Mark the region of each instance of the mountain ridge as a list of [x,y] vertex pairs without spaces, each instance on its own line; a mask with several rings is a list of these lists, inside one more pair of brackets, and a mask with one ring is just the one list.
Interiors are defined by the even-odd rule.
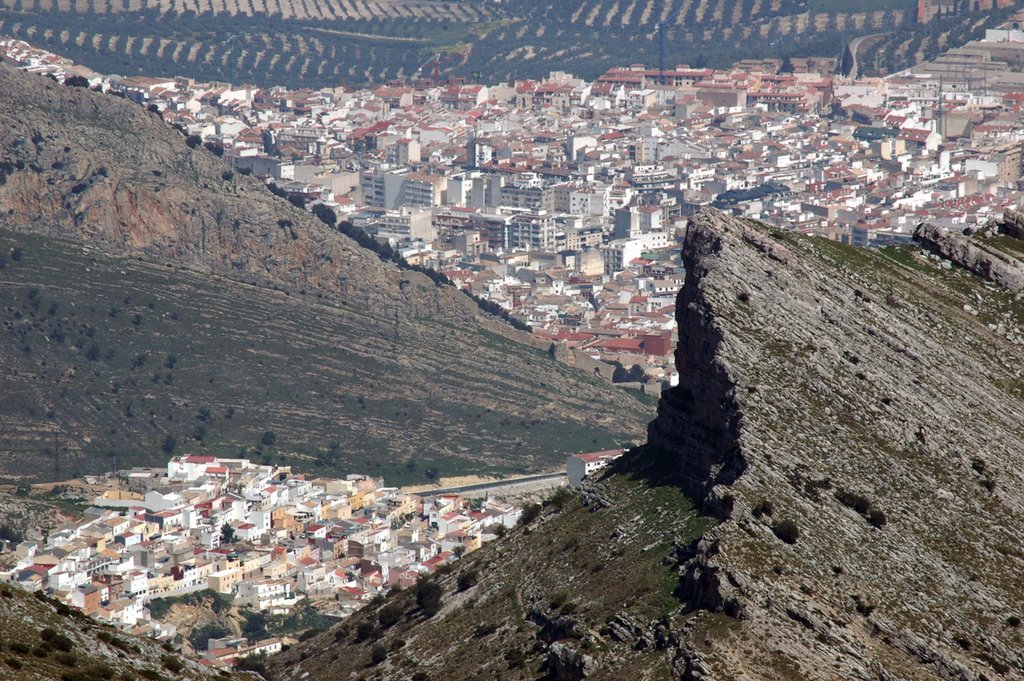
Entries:
[[[687,276],[678,299],[680,385],[664,393],[646,444],[630,452],[598,480],[586,483],[576,503],[548,507],[536,520],[437,579],[453,605],[463,573],[477,569],[488,610],[503,614],[489,654],[510,654],[521,666],[488,665],[479,678],[614,678],[627,665],[635,678],[730,679],[1008,679],[1024,674],[1020,620],[1022,552],[1016,549],[1024,501],[1020,376],[1022,310],[1018,296],[919,246],[868,251],[789,233],[706,209],[690,220],[683,250]],[[405,665],[431,679],[462,673],[457,608],[425,620],[411,607],[402,647],[382,664],[360,666],[362,643],[334,634],[346,648],[319,654],[315,644],[300,646],[271,664],[282,681],[307,673],[313,681],[358,670],[367,679],[403,678]],[[636,579],[668,572],[675,604],[649,591],[623,596],[619,608],[610,607],[590,568],[592,561],[616,573],[625,549],[661,553],[661,567],[636,567]],[[515,572],[522,562],[559,574],[575,606],[567,622],[557,607],[560,587]],[[683,512],[691,503],[710,520],[684,533],[658,514]],[[1008,258],[1020,257],[992,229],[970,238]],[[542,617],[516,609],[516,602],[550,603]],[[565,535],[582,535],[587,526],[586,550],[580,555]],[[675,501],[666,506],[648,496],[671,492]],[[372,608],[350,624],[350,629],[376,616]],[[398,635],[379,631],[384,648]],[[526,650],[524,661],[508,651]]]
[[0,270],[1,387],[0,476],[54,479],[132,464],[161,465],[175,451],[272,458],[326,474],[363,470],[399,482],[423,481],[428,472],[483,471],[498,473],[549,467],[567,453],[608,448],[637,440],[651,414],[650,404],[550,357],[545,344],[485,314],[462,292],[390,263],[277,196],[253,178],[234,173],[201,145],[190,146],[181,134],[135,103],[0,66],[0,235],[4,269]]

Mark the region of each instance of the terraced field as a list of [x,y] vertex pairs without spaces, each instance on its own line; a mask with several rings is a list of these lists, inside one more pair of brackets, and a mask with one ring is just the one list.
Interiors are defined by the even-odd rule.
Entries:
[[657,25],[665,23],[667,63],[705,63],[722,66],[741,58],[808,54],[836,56],[851,37],[911,26],[914,0],[667,0],[580,0],[552,3],[524,0],[499,3],[411,0],[0,0],[0,32],[44,46],[105,73],[171,75],[295,86],[355,85],[414,75],[438,50],[459,53],[443,65],[444,73],[468,75],[479,72],[486,79],[541,76],[553,69],[567,69],[592,78],[608,67],[639,62],[655,65],[658,59]]

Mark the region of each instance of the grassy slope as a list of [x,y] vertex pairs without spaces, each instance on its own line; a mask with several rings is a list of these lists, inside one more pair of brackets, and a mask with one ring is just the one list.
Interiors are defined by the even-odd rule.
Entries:
[[[417,611],[412,590],[388,598],[404,613],[400,622],[362,642],[357,640],[361,623],[377,624],[381,607],[368,607],[352,620],[272,660],[275,679],[291,679],[308,670],[312,679],[346,678],[354,671],[366,679],[408,678],[418,671],[430,678],[487,679],[533,679],[544,675],[547,643],[558,640],[600,661],[601,669],[589,679],[669,678],[670,658],[654,649],[641,650],[615,640],[605,625],[620,614],[646,624],[660,622],[669,626],[719,627],[725,618],[707,613],[678,614],[680,604],[674,595],[678,580],[672,559],[673,541],[687,544],[714,524],[696,513],[688,499],[659,471],[642,470],[638,473],[611,475],[603,485],[614,506],[596,509],[585,507],[573,496],[562,504],[548,504],[538,521],[461,560],[454,570],[439,577],[445,591],[441,612],[427,620]],[[460,593],[457,576],[473,570],[480,576],[477,584]],[[393,650],[385,664],[373,665],[370,658],[374,644]],[[300,669],[294,663],[305,659]]]
[[213,672],[163,648],[153,640],[136,638],[94,621],[67,608],[59,609],[50,600],[40,600],[17,588],[3,585],[0,589],[0,677],[7,681],[40,681],[63,679],[78,681],[101,681],[107,679],[145,678],[154,681],[186,680],[193,681],[215,678],[233,678],[230,674]]
[[[324,473],[366,471],[395,481],[422,480],[427,467],[446,472],[522,470],[559,463],[565,452],[605,448],[636,439],[651,414],[649,405],[628,398],[535,350],[485,330],[427,320],[386,321],[358,311],[318,304],[313,296],[290,295],[146,261],[111,257],[71,242],[0,232],[0,253],[6,254],[6,268],[0,271],[0,386],[3,477],[62,478],[132,464],[159,464],[168,457],[160,448],[168,434],[177,439],[178,450],[265,457]],[[260,446],[266,430],[278,436],[274,446]],[[9,256],[15,246],[23,251],[20,263]]]

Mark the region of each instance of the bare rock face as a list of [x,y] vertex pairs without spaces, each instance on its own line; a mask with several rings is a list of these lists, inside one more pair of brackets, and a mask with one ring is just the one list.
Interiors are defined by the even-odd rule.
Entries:
[[682,568],[690,607],[725,613],[736,621],[731,635],[684,637],[684,659],[699,659],[694,678],[758,678],[849,679],[910,678],[980,679],[1024,675],[1018,615],[1024,601],[1024,552],[1019,551],[1024,520],[1024,426],[1020,368],[1024,355],[1016,335],[1024,310],[1006,289],[1019,289],[1020,266],[1013,249],[921,227],[917,240],[938,258],[907,248],[868,252],[779,232],[709,210],[691,220],[684,249],[687,279],[678,299],[680,385],[663,395],[657,420],[649,427],[649,445],[676,462],[691,493],[724,523],[705,536]]
[[[981,241],[965,235],[959,235],[943,231],[939,227],[928,224],[921,224],[915,232],[914,238],[923,248],[934,254],[968,270],[987,280],[1014,291],[1024,290],[1024,266],[1010,254],[1001,252]],[[1018,217],[1012,217],[1004,222],[1010,232],[1018,233],[1019,228]]]
[[78,239],[116,255],[140,255],[167,260],[188,268],[291,290],[305,290],[382,315],[449,315],[467,320],[476,318],[475,305],[453,289],[439,290],[428,278],[383,262],[309,214],[272,195],[257,179],[231,172],[225,164],[201,146],[188,148],[178,132],[144,109],[83,88],[68,87],[45,78],[21,74],[5,66],[0,69],[0,146],[0,225],[8,229]]

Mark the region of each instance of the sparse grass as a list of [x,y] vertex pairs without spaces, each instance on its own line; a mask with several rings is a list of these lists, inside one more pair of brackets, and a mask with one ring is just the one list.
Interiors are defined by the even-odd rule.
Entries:
[[[406,641],[401,653],[418,660],[428,657],[428,651],[442,645],[453,665],[446,668],[449,676],[466,679],[480,673],[508,679],[535,678],[543,661],[538,621],[529,614],[540,608],[560,622],[580,622],[559,636],[573,646],[596,645],[580,638],[581,631],[598,631],[613,617],[621,612],[651,623],[676,616],[681,605],[674,595],[679,579],[675,566],[665,560],[672,554],[673,541],[701,536],[715,521],[699,516],[677,486],[653,470],[614,474],[602,481],[615,507],[596,511],[568,498],[540,509],[530,528],[515,529],[508,537],[467,556],[437,582],[444,588],[439,611],[428,620],[417,614],[414,588],[390,596],[383,610],[356,616],[355,630],[367,629],[362,642],[335,655],[309,662],[325,673],[343,677],[346,669],[360,669],[373,664],[371,645],[389,646],[393,637]],[[610,679],[631,669],[630,664],[656,665],[661,663],[639,651],[631,651],[605,671]],[[388,614],[389,627],[382,632],[376,617],[386,609],[407,614],[399,621]],[[494,655],[494,649],[522,651],[510,656]],[[613,643],[603,638],[595,643],[604,649]],[[288,665],[287,654],[272,665]]]

